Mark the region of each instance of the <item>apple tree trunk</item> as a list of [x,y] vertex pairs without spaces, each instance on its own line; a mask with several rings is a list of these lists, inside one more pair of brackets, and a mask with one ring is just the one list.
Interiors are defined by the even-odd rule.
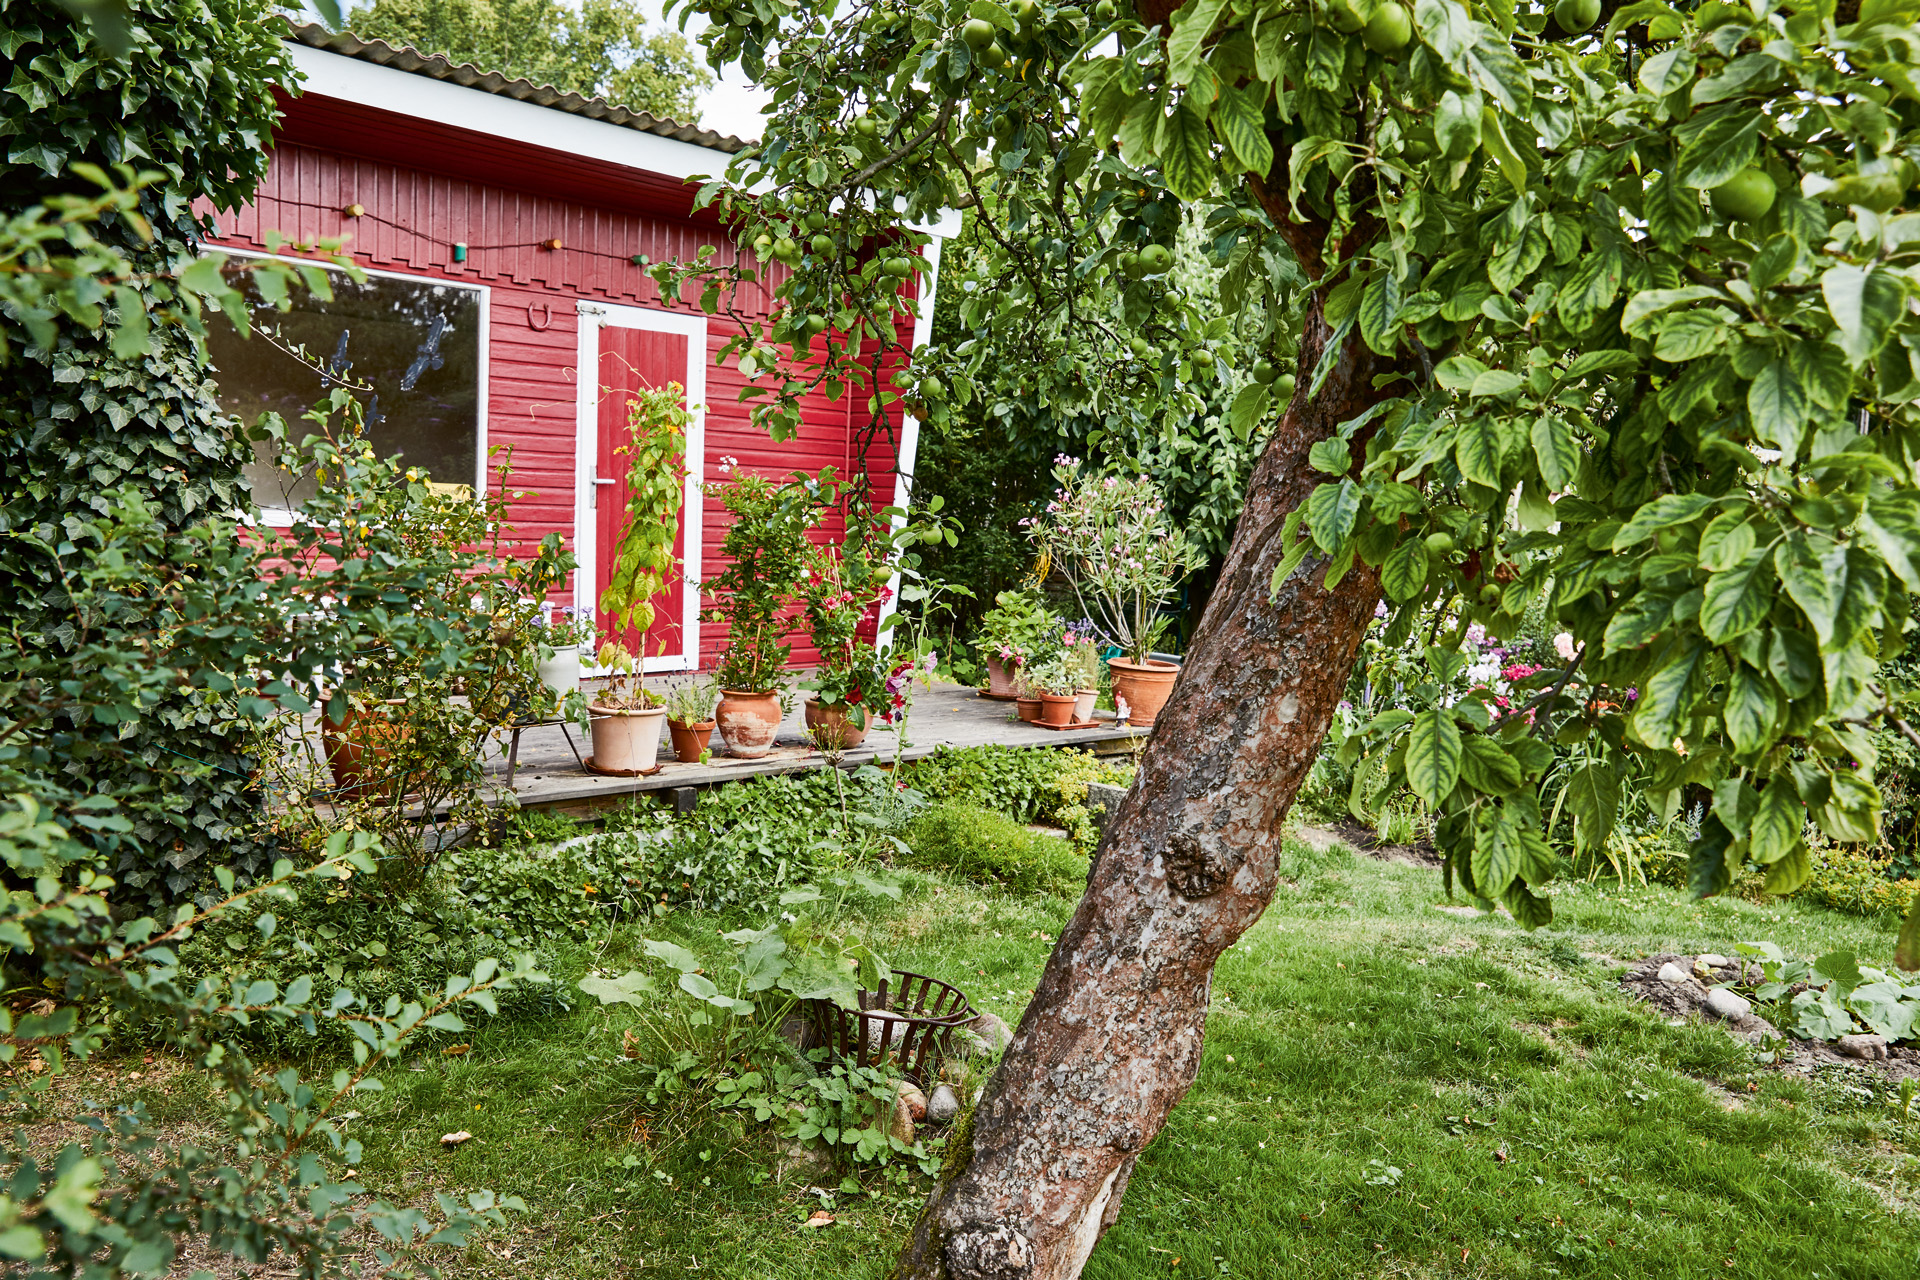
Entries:
[[893,1274],[900,1280],[1073,1280],[1118,1210],[1134,1163],[1196,1078],[1215,960],[1263,913],[1275,889],[1283,819],[1314,760],[1379,599],[1377,574],[1358,563],[1330,592],[1323,587],[1325,562],[1312,556],[1273,594],[1285,518],[1325,478],[1308,467],[1308,449],[1384,396],[1373,379],[1395,367],[1354,337],[1345,342],[1320,393],[1308,399],[1312,373],[1331,335],[1314,302],[1304,325],[1296,393],[1256,467],[1223,571],[1186,656],[1184,670],[1147,743],[1134,784],[1101,840],[1084,898],[1058,940],[1033,999],[937,1183]]

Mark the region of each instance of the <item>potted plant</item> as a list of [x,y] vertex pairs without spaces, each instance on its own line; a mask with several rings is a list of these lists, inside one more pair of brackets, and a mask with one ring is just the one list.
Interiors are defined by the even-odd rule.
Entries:
[[1038,722],[1053,725],[1073,724],[1075,718],[1077,673],[1069,666],[1065,653],[1057,653],[1027,670],[1026,680],[1039,697]]
[[1060,629],[1060,620],[1043,606],[1035,592],[1008,590],[996,594],[994,607],[983,615],[976,643],[987,668],[989,684],[982,696],[1002,700],[1012,700],[1017,697],[1015,675],[1022,665],[1034,659],[1045,638]]
[[[887,706],[886,684],[892,667],[891,658],[860,637],[860,627],[888,596],[886,555],[874,554],[878,541],[869,522],[848,511],[845,536],[839,544],[812,549],[799,588],[804,613],[821,664],[805,687],[811,691],[802,710],[809,735],[824,751],[841,752],[861,744],[878,710]],[[832,486],[828,498],[838,499],[838,486]]]
[[809,531],[819,519],[813,488],[802,482],[780,483],[739,472],[727,483],[707,487],[733,518],[720,546],[729,567],[702,585],[702,591],[718,603],[707,617],[730,630],[714,672],[722,694],[715,712],[719,732],[730,753],[743,759],[764,756],[770,750],[787,709],[780,690],[788,655],[788,611],[810,555]]
[[542,658],[538,665],[539,679],[558,702],[578,691],[581,677],[581,647],[592,642],[594,635],[591,610],[567,606],[558,610],[547,619],[544,646],[551,649],[551,656]]
[[1159,609],[1201,560],[1196,548],[1169,518],[1158,486],[1144,476],[1128,479],[1082,475],[1078,459],[1056,458],[1055,477],[1060,487],[1045,519],[1033,526],[1031,534],[1057,571],[1067,579],[1095,628],[1124,653],[1110,660],[1117,709],[1123,706],[1134,724],[1150,726],[1169,697],[1180,666],[1151,657],[1169,623]]
[[714,710],[718,696],[717,686],[712,680],[697,677],[688,683],[674,686],[669,692],[666,702],[667,724],[676,759],[683,762],[699,762],[708,755],[711,736],[715,728]]
[[608,685],[596,693],[591,704],[592,766],[596,772],[620,775],[647,773],[656,768],[662,723],[668,711],[660,699],[645,688],[640,677],[638,656],[617,640],[607,640],[598,650],[597,665],[613,676]]
[[1100,660],[1098,643],[1093,638],[1091,620],[1084,619],[1066,629],[1062,639],[1062,659],[1074,679],[1075,709],[1073,719],[1077,724],[1093,721],[1098,695]]
[[1030,723],[1038,720],[1041,707],[1040,689],[1033,683],[1024,665],[1012,678],[1017,717],[1020,721]]

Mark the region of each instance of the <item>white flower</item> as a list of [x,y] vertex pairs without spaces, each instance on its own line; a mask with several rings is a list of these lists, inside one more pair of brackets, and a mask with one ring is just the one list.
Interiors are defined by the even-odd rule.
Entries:
[[1571,662],[1576,655],[1576,646],[1573,638],[1570,633],[1563,632],[1556,635],[1553,640],[1553,645],[1555,650],[1563,660]]

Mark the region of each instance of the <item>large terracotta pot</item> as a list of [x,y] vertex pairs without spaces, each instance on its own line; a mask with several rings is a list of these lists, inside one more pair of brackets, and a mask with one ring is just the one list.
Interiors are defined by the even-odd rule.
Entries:
[[825,749],[849,750],[862,744],[872,722],[871,715],[866,716],[857,726],[845,706],[824,706],[817,699],[807,698],[803,710],[805,724],[813,740]]
[[1124,699],[1130,710],[1130,723],[1147,728],[1167,702],[1180,669],[1179,665],[1150,659],[1139,664],[1123,659],[1109,659],[1116,705]]
[[1002,700],[1012,700],[1016,695],[1014,680],[1019,664],[1008,665],[998,656],[990,655],[985,659],[990,683],[984,696]]
[[731,755],[742,758],[756,758],[766,755],[774,743],[783,715],[778,694],[771,691],[760,692],[723,690],[716,712],[718,730]]
[[[394,747],[405,737],[405,727],[358,704],[351,704],[339,721],[322,716],[322,736],[324,753],[337,788],[337,799],[352,800],[390,792],[391,780],[383,784],[377,780]],[[389,707],[404,706],[404,699],[388,699],[384,704]]]
[[657,764],[662,724],[666,714],[664,706],[626,709],[597,704],[592,704],[590,726],[593,750],[592,762],[596,769],[609,773],[637,773],[652,770]]
[[1090,688],[1076,691],[1074,721],[1084,723],[1093,720],[1098,697],[1098,690]]
[[1040,699],[1041,703],[1039,719],[1041,723],[1053,725],[1066,725],[1074,722],[1077,699],[1075,695],[1065,695],[1043,694]]
[[1018,719],[1023,722],[1033,722],[1038,719],[1041,705],[1040,699],[1036,697],[1019,696],[1016,705]]
[[707,752],[716,721],[709,720],[691,725],[669,720],[668,730],[676,759],[681,762],[698,763],[703,752]]

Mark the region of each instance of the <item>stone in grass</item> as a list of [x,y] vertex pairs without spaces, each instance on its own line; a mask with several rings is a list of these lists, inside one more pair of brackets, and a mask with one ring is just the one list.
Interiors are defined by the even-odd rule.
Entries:
[[1704,953],[1696,956],[1696,965],[1715,970],[1730,967],[1735,963],[1730,959],[1717,953]]
[[984,1056],[1001,1051],[1011,1039],[1011,1032],[1003,1020],[990,1013],[981,1013],[975,1019],[956,1028],[952,1035],[953,1051],[962,1057],[969,1058]]
[[1705,1004],[1707,1010],[1721,1019],[1734,1022],[1742,1022],[1752,1014],[1752,1005],[1748,1000],[1725,988],[1716,988],[1708,992]]
[[897,1091],[902,1101],[906,1104],[913,1120],[923,1119],[928,1113],[929,1100],[926,1094],[911,1081],[902,1079],[897,1084]]
[[1672,984],[1678,984],[1688,981],[1691,975],[1677,963],[1667,961],[1658,971],[1657,976],[1660,981]]
[[1866,1061],[1883,1061],[1889,1057],[1887,1042],[1883,1036],[1876,1034],[1856,1034],[1839,1037],[1835,1042],[1835,1050],[1843,1055]]
[[907,1098],[903,1095],[897,1099],[888,1127],[888,1135],[906,1147],[912,1147],[916,1139],[915,1123],[913,1114]]
[[943,1083],[935,1089],[928,1101],[924,1118],[930,1123],[943,1124],[950,1122],[959,1114],[961,1104],[952,1086]]

